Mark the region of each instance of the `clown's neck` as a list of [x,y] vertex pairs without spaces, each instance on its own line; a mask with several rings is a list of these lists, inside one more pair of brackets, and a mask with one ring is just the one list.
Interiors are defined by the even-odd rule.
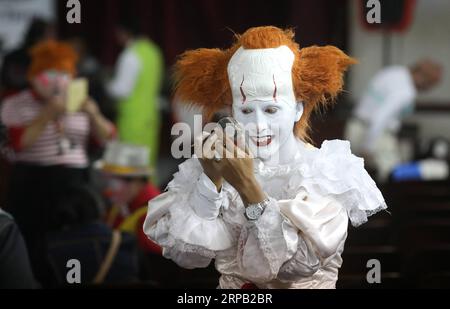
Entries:
[[272,166],[287,165],[293,162],[299,150],[299,143],[303,143],[292,134],[285,143],[280,146],[278,153],[263,161],[264,164],[268,166]]

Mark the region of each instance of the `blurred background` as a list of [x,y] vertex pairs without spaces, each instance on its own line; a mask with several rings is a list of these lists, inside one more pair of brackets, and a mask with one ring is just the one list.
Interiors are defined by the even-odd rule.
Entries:
[[[349,231],[337,288],[450,288],[450,183],[449,178],[450,142],[450,2],[446,0],[381,0],[381,23],[369,23],[367,17],[374,13],[364,0],[213,0],[98,0],[94,1],[38,0],[17,1],[3,0],[0,4],[1,119],[0,124],[0,209],[0,252],[0,287],[66,287],[67,260],[81,260],[83,284],[90,285],[169,288],[174,287],[215,288],[219,277],[213,266],[200,270],[185,270],[162,258],[160,248],[145,237],[141,229],[148,201],[163,190],[182,161],[171,156],[171,127],[178,121],[191,123],[200,110],[187,110],[172,100],[171,68],[178,56],[189,48],[228,48],[236,34],[255,26],[269,25],[294,28],[300,47],[334,44],[359,61],[346,76],[345,90],[332,109],[313,117],[312,138],[316,147],[326,139],[350,139],[354,153],[365,158],[367,168],[383,192],[390,211],[376,215],[365,225]],[[58,105],[57,94],[45,95],[48,84],[63,85],[66,76],[59,71],[72,71],[68,84],[74,77],[85,82],[86,96],[76,112],[65,116]],[[369,284],[366,279],[370,259],[381,261],[381,284]],[[73,3],[80,3],[80,20],[76,20]],[[57,40],[59,45],[47,44],[48,40]],[[217,118],[229,113],[223,110]]]

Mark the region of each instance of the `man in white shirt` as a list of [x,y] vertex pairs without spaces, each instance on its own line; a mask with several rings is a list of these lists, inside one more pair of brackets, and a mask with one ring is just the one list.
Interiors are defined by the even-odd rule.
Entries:
[[358,103],[353,113],[353,117],[348,123],[345,134],[347,139],[351,141],[353,151],[364,157],[376,167],[379,179],[384,180],[388,177],[393,167],[401,162],[396,135],[400,128],[402,119],[414,111],[415,101],[419,92],[426,91],[434,87],[440,82],[442,75],[442,66],[429,60],[422,60],[411,67],[393,66],[382,69],[371,81],[367,90]]
[[117,39],[124,49],[118,60],[115,76],[108,86],[108,91],[111,96],[119,101],[117,106],[118,110],[117,124],[120,140],[126,143],[149,147],[150,151],[149,164],[151,169],[155,170],[158,155],[160,124],[161,120],[158,101],[161,87],[164,68],[164,64],[162,52],[156,44],[142,35],[135,21],[125,20],[118,28],[116,32]]
[[116,71],[114,77],[108,85],[108,91],[111,96],[118,99],[121,99],[129,97],[134,89],[135,84],[138,76],[140,67],[140,63],[138,58],[136,54],[129,48],[127,48],[131,46],[131,40],[126,46],[126,47],[119,56],[116,66]]

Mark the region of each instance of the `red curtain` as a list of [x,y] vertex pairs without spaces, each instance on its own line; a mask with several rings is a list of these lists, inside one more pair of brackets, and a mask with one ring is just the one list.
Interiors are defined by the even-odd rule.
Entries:
[[341,0],[193,0],[80,0],[82,22],[78,25],[71,25],[66,22],[67,9],[64,1],[58,1],[59,30],[61,37],[76,36],[84,36],[91,50],[104,64],[109,65],[113,64],[117,55],[118,51],[114,38],[114,27],[124,13],[128,14],[132,13],[138,19],[143,30],[162,48],[168,65],[173,63],[177,55],[188,49],[203,47],[226,47],[230,45],[233,36],[233,32],[240,33],[253,26],[266,25],[274,25],[282,27],[292,27],[296,29],[298,41],[304,46],[315,44],[333,44],[345,49],[347,0]]

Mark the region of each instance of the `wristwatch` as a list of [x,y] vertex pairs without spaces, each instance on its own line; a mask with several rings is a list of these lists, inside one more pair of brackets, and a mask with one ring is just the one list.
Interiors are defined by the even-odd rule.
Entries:
[[253,204],[248,205],[245,210],[245,217],[250,221],[255,221],[259,219],[262,215],[265,209],[271,200],[267,199],[259,203]]

